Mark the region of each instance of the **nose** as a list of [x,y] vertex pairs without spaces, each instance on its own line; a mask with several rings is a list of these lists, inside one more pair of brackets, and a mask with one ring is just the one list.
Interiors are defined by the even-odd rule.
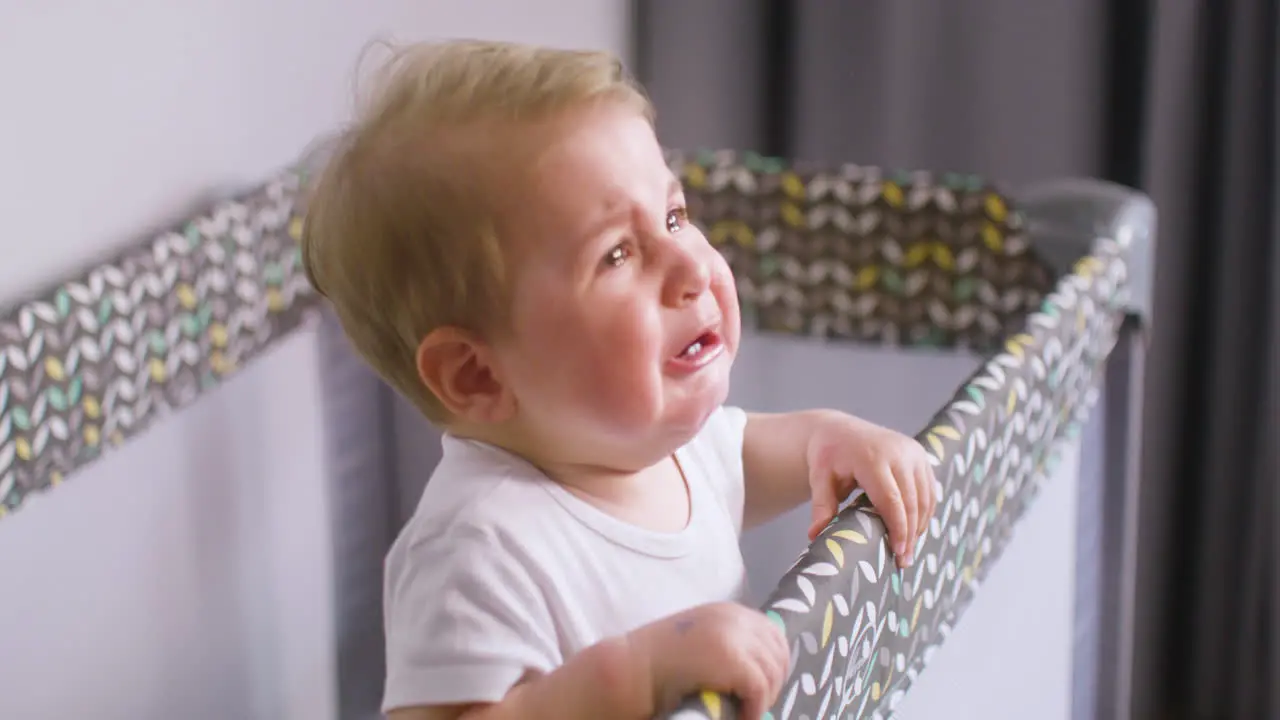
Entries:
[[664,244],[667,257],[666,274],[663,291],[663,304],[672,307],[682,307],[695,301],[709,290],[711,275],[709,264],[703,256],[694,249],[685,246],[678,242],[669,241]]

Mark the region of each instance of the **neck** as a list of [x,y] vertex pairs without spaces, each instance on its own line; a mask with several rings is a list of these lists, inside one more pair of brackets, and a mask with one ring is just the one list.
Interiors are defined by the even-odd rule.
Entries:
[[655,474],[667,470],[672,460],[673,452],[663,453],[653,458],[624,458],[620,454],[598,453],[605,457],[573,456],[543,442],[526,441],[507,433],[496,432],[494,428],[475,428],[451,427],[448,432],[458,437],[484,442],[516,455],[537,468],[555,482],[582,496],[608,503],[625,503],[646,487],[646,481]]

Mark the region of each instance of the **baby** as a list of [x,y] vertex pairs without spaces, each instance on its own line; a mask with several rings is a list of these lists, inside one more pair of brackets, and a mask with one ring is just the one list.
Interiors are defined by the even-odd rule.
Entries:
[[737,603],[745,581],[739,534],[811,499],[813,539],[856,486],[865,491],[885,520],[899,565],[911,564],[913,548],[934,509],[934,479],[924,451],[913,439],[836,411],[754,414],[724,405],[742,332],[733,276],[687,213],[682,188],[664,161],[647,99],[610,55],[488,42],[460,41],[400,48],[313,189],[301,246],[308,277],[330,302],[360,356],[444,430],[442,459],[386,560],[385,605],[388,674],[383,707],[392,719],[649,718],[701,688],[736,694],[747,717],[759,717],[774,700],[787,673],[789,652],[782,632],[762,614]]

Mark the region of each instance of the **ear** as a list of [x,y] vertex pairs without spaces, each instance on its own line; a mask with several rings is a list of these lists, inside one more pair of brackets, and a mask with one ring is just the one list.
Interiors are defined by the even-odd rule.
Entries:
[[514,398],[503,381],[492,349],[472,333],[453,327],[442,327],[434,330],[421,341],[416,354],[417,370],[422,381],[440,401],[451,416],[474,423],[494,424],[510,419],[514,410]]

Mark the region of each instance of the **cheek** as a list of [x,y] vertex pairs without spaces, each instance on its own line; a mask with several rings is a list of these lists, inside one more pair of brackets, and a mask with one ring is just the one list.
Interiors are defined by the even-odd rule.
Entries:
[[722,312],[724,325],[723,331],[730,345],[731,350],[736,351],[741,335],[741,317],[735,280],[727,263],[719,253],[712,250],[715,256],[710,262],[712,269],[711,289]]
[[645,394],[645,389],[655,376],[657,359],[661,354],[665,339],[656,318],[639,303],[629,299],[623,302],[601,303],[595,306],[583,325],[583,336],[574,362],[584,381],[582,391],[587,394],[592,393],[612,404],[626,404],[627,398],[638,399]]
[[546,407],[575,406],[577,412],[596,417],[616,415],[645,398],[663,342],[660,327],[638,302],[625,299],[590,304],[541,302],[534,311],[522,313],[519,347],[511,355],[511,373],[517,394]]

